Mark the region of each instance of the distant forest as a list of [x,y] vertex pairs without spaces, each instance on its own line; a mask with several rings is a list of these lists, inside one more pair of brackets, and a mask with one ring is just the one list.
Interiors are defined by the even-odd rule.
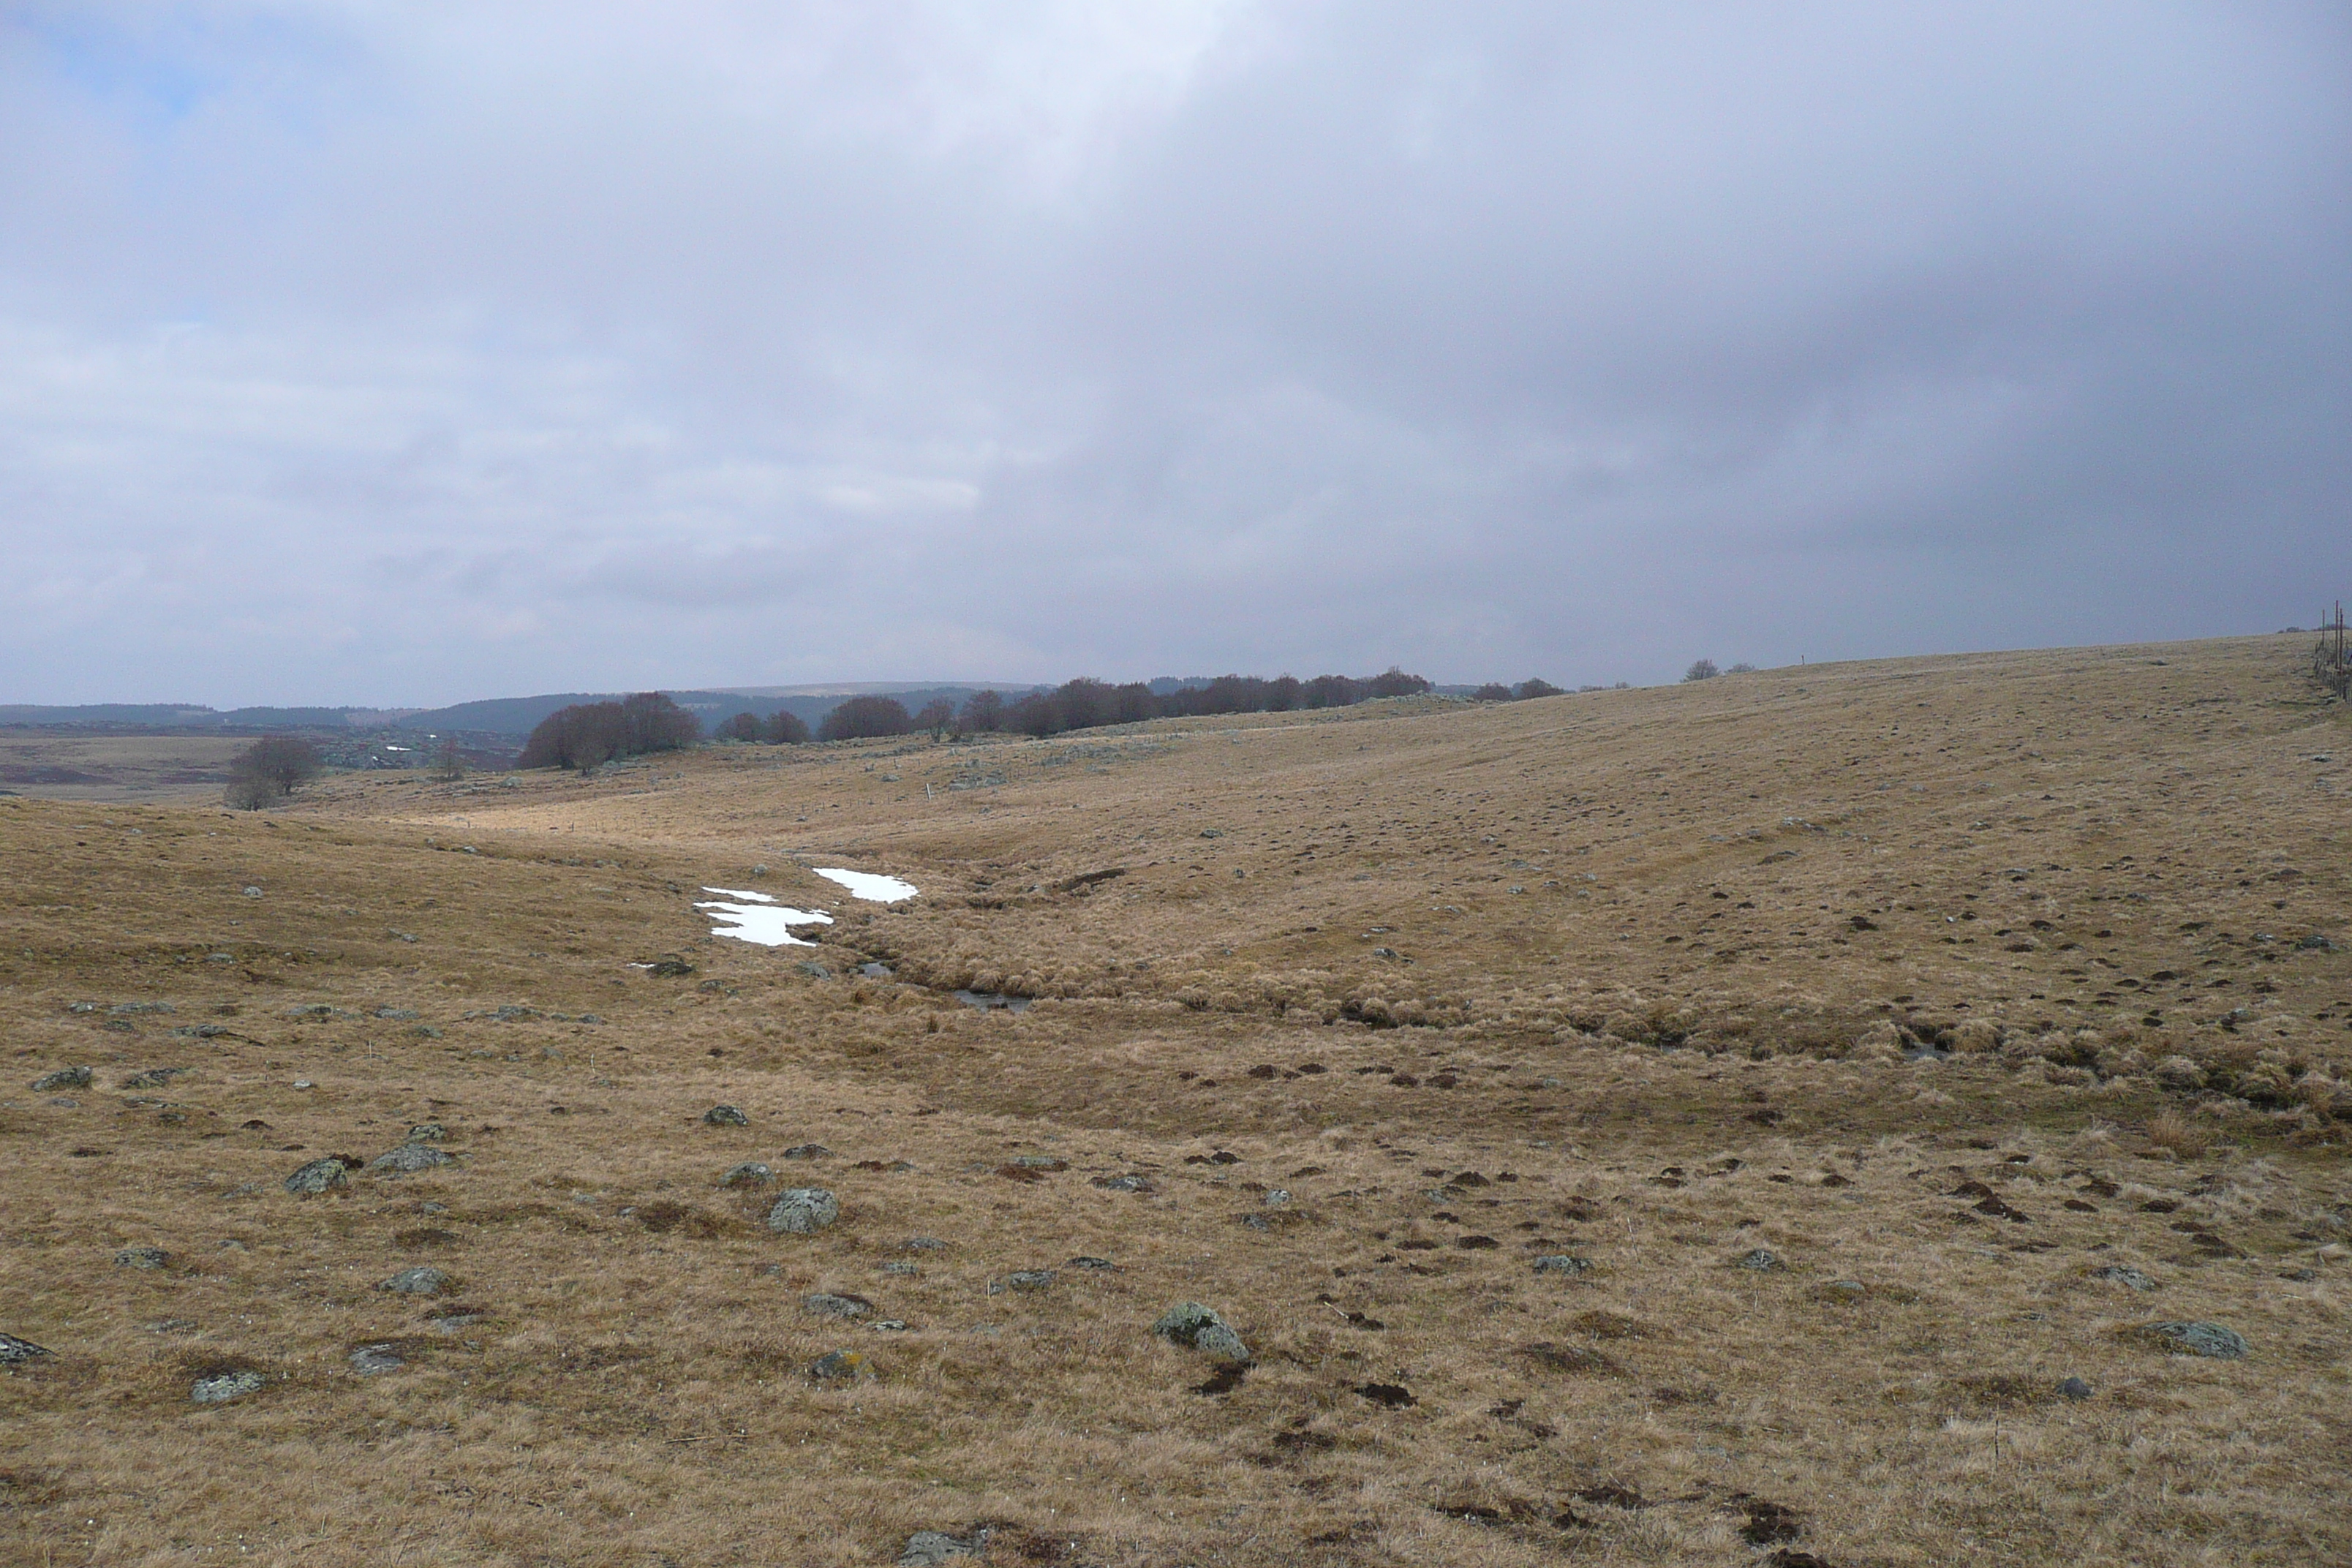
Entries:
[[[1230,675],[1212,679],[1112,684],[1086,677],[1010,698],[992,688],[973,691],[959,704],[942,692],[912,710],[897,696],[860,695],[832,705],[815,730],[789,710],[741,710],[714,727],[714,739],[740,743],[790,744],[885,737],[927,731],[941,736],[1013,732],[1036,737],[1158,719],[1307,710],[1351,706],[1370,700],[1425,694],[1433,689],[1428,679],[1395,668],[1360,679],[1328,674],[1304,680],[1287,675],[1272,679]],[[590,768],[615,758],[684,748],[701,736],[697,717],[664,694],[644,693],[623,700],[572,704],[551,713],[533,730],[517,765]],[[1508,701],[1559,694],[1562,689],[1533,678],[1514,687],[1490,683],[1469,694],[1475,701]]]

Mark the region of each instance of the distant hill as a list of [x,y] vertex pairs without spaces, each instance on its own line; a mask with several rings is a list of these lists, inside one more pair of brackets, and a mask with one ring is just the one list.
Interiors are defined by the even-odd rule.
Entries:
[[309,707],[253,707],[220,711],[202,704],[0,705],[0,724],[123,726],[148,729],[247,729],[346,727],[353,723],[368,724],[381,721],[383,710],[370,709]]
[[[929,685],[856,682],[822,688],[736,689],[667,691],[667,695],[698,717],[707,731],[736,713],[750,712],[763,719],[779,710],[790,711],[814,729],[842,701],[854,695],[889,695],[913,711],[939,698],[958,705],[983,686],[976,683]],[[524,736],[552,713],[572,704],[617,700],[626,693],[562,693],[481,700],[406,714],[395,721],[396,727],[433,731],[470,731]],[[1011,698],[1035,689],[1027,685],[995,687]]]

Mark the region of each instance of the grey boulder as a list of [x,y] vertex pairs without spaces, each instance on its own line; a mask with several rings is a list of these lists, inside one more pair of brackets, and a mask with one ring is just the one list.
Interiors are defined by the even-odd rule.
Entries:
[[32,1080],[30,1087],[36,1093],[89,1087],[92,1080],[91,1069],[86,1066],[57,1069]]
[[2217,1359],[2242,1359],[2249,1353],[2248,1342],[2236,1331],[2222,1325],[2202,1321],[2166,1321],[2149,1325],[2146,1331],[2167,1342],[2179,1352]]
[[1155,1321],[1151,1331],[1157,1336],[1198,1351],[1214,1360],[1234,1364],[1247,1364],[1255,1358],[1246,1344],[1221,1315],[1200,1302],[1185,1300],[1175,1304]]
[[283,1184],[286,1191],[298,1195],[316,1195],[348,1185],[347,1168],[340,1158],[331,1156],[305,1163],[286,1178]]
[[195,1380],[191,1390],[191,1398],[199,1405],[223,1404],[259,1392],[267,1381],[261,1373],[250,1370],[233,1370],[220,1373]]
[[403,1269],[379,1282],[375,1289],[392,1293],[431,1296],[437,1295],[449,1286],[450,1278],[444,1270],[429,1266],[419,1266]]
[[812,1234],[833,1226],[839,1219],[840,1204],[832,1191],[817,1188],[787,1188],[772,1205],[767,1216],[768,1226],[776,1233]]
[[371,1170],[398,1173],[415,1173],[456,1163],[455,1157],[425,1142],[408,1142],[380,1156],[370,1163]]

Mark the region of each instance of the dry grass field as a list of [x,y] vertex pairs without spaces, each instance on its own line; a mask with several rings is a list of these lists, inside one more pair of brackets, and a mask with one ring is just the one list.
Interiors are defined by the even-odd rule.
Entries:
[[90,733],[66,729],[21,727],[0,730],[0,796],[92,801],[113,804],[174,799],[218,799],[235,753],[251,743],[249,737]]
[[[6,1081],[0,1088],[0,1331],[45,1349],[0,1373],[0,1561],[46,1564],[875,1564],[937,1531],[1003,1564],[2302,1564],[2352,1562],[2352,1338],[2343,1299],[2352,1223],[2352,928],[2347,928],[2348,718],[2307,684],[2300,637],[1811,667],[1485,708],[1430,700],[994,743],[712,748],[585,778],[340,778],[280,811],[0,801]],[[709,885],[835,911],[813,950],[715,940],[693,900]],[[1255,1352],[1244,1371],[1152,1336],[1154,1320],[1187,1299],[1220,1311]],[[807,1235],[764,1223],[782,1188],[831,1190],[838,1223]],[[298,1166],[407,1149],[407,1173],[361,1165],[320,1196],[285,1190]],[[834,866],[905,877],[917,900],[863,905],[812,873]],[[2193,1355],[2154,1324],[2212,1323],[2243,1337],[2242,1357]],[[1023,1011],[962,1005],[957,987],[1033,999]],[[414,1268],[443,1271],[436,1294],[381,1288]]]

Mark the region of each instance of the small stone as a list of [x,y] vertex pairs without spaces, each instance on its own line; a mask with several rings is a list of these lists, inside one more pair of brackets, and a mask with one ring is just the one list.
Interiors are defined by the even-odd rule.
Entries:
[[1735,1260],[1735,1266],[1747,1270],[1761,1272],[1778,1270],[1784,1267],[1781,1259],[1770,1249],[1759,1247],[1750,1250]]
[[784,1190],[766,1215],[769,1228],[781,1233],[811,1234],[833,1226],[839,1218],[840,1205],[835,1194],[825,1189],[798,1188]]
[[5,1333],[0,1333],[0,1365],[15,1366],[37,1359],[50,1357],[53,1352],[31,1342]]
[[316,1195],[348,1184],[347,1168],[340,1158],[331,1156],[305,1163],[286,1178],[283,1184],[286,1191],[298,1195]]
[[1292,1203],[1292,1194],[1286,1189],[1274,1188],[1265,1194],[1262,1202],[1265,1206],[1274,1207],[1285,1206]]
[[2062,1381],[2057,1387],[2057,1392],[2062,1397],[2071,1400],[2083,1400],[2092,1397],[2094,1391],[2091,1384],[2078,1376],[2070,1376]]
[[92,1080],[92,1071],[88,1066],[56,1069],[32,1080],[30,1087],[36,1092],[47,1092],[65,1089],[88,1088]]
[[939,1238],[928,1237],[914,1237],[908,1238],[901,1244],[902,1250],[914,1251],[942,1251],[947,1249],[948,1244]]
[[454,1156],[427,1143],[406,1143],[380,1156],[371,1163],[369,1169],[398,1173],[414,1173],[456,1163]]
[[2137,1292],[2153,1291],[2158,1288],[2158,1281],[2137,1268],[2122,1265],[2112,1265],[2092,1270],[2091,1278],[2122,1284]]
[[721,1187],[735,1188],[763,1185],[773,1179],[773,1173],[766,1163],[756,1162],[748,1162],[730,1167],[722,1177],[720,1184]]
[[813,961],[802,961],[794,966],[795,972],[806,977],[818,980],[830,980],[833,976],[832,972],[824,964]]
[[877,1381],[880,1373],[862,1352],[851,1351],[834,1351],[817,1358],[807,1368],[809,1377],[823,1382]]
[[1068,1169],[1068,1162],[1056,1157],[1041,1155],[1020,1155],[1013,1158],[1008,1163],[1016,1168],[1053,1172],[1063,1171]]
[[442,1269],[429,1266],[418,1266],[404,1269],[379,1282],[375,1289],[394,1293],[432,1296],[440,1294],[450,1284],[450,1277]]
[[910,1325],[904,1321],[894,1319],[880,1319],[866,1325],[870,1331],[894,1332],[910,1331]]
[[1533,1268],[1538,1274],[1557,1273],[1574,1275],[1591,1271],[1595,1266],[1589,1258],[1570,1255],[1548,1255],[1536,1258]]
[[448,1136],[442,1123],[428,1121],[413,1125],[408,1131],[406,1138],[409,1143],[442,1142]]
[[970,1538],[961,1538],[938,1531],[917,1531],[908,1539],[897,1562],[899,1568],[933,1568],[953,1557],[976,1557],[983,1551],[987,1531],[983,1530]]
[[868,1316],[874,1311],[874,1303],[861,1296],[827,1292],[814,1292],[802,1297],[802,1308],[804,1312],[814,1316],[854,1320]]
[[170,1258],[163,1248],[152,1246],[141,1246],[121,1249],[114,1255],[115,1266],[143,1270],[160,1270],[167,1266]]
[[1118,1175],[1096,1178],[1091,1184],[1108,1191],[1128,1193],[1147,1193],[1154,1190],[1152,1183],[1143,1173],[1130,1173]]
[[361,1346],[352,1352],[348,1359],[354,1371],[362,1375],[372,1375],[399,1369],[406,1364],[397,1344],[391,1342],[380,1342]]
[[704,1113],[701,1119],[706,1124],[716,1126],[748,1126],[749,1119],[741,1110],[732,1105],[719,1104],[712,1107]]
[[1155,1335],[1209,1355],[1212,1359],[1244,1365],[1253,1360],[1252,1352],[1237,1333],[1217,1312],[1196,1301],[1181,1301],[1171,1307],[1156,1321],[1151,1331]]
[[2250,1352],[2247,1342],[2237,1331],[2221,1325],[2202,1321],[2168,1321],[2148,1325],[2146,1331],[2168,1342],[2180,1352],[2215,1359],[2241,1359]]
[[194,1403],[205,1405],[226,1403],[257,1393],[265,1385],[267,1380],[261,1373],[250,1370],[234,1370],[198,1379],[193,1384],[191,1395]]
[[825,1158],[833,1152],[829,1148],[818,1143],[807,1143],[785,1149],[781,1158],[793,1161],[812,1161]]
[[893,1259],[885,1261],[879,1266],[881,1272],[897,1277],[918,1277],[920,1273],[919,1266],[909,1261]]
[[1066,1266],[1073,1268],[1093,1271],[1111,1271],[1117,1268],[1111,1260],[1102,1258],[1082,1255],[1068,1258]]
[[1005,1283],[1012,1290],[1033,1293],[1049,1289],[1057,1279],[1056,1271],[1049,1269],[1014,1270],[1005,1277]]

